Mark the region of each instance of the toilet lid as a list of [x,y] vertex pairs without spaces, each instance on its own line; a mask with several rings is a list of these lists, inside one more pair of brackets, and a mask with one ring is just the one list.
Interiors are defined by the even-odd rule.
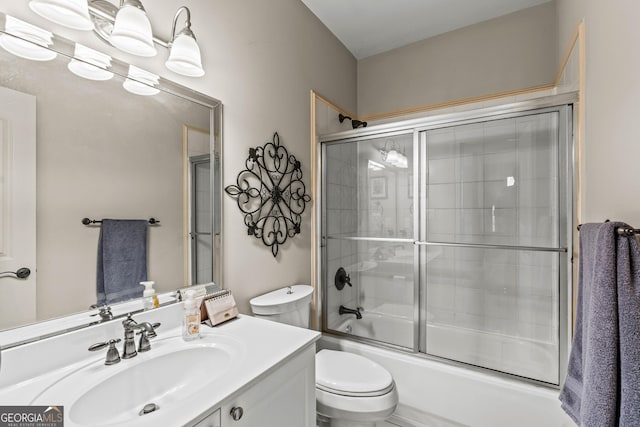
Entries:
[[274,291],[253,298],[249,301],[254,314],[263,315],[267,315],[280,314],[295,311],[301,308],[308,307],[312,297],[313,287],[306,285],[291,285],[293,286],[278,289]]
[[348,352],[328,350],[324,349],[316,354],[316,386],[320,389],[337,394],[353,396],[376,396],[388,393],[393,387],[393,379],[390,373],[380,365],[362,356]]

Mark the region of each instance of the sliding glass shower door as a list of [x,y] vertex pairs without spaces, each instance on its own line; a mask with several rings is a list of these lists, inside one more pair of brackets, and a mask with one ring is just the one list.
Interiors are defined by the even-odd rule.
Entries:
[[421,146],[424,150],[422,171],[423,191],[420,238],[422,275],[423,307],[421,352],[555,384],[559,383],[560,282],[566,283],[561,266],[566,264],[567,232],[566,184],[569,180],[566,137],[561,142],[561,133],[565,133],[566,111],[553,109],[506,118],[438,128],[421,132]]
[[324,330],[403,347],[412,352],[485,368],[552,384],[560,384],[560,358],[565,357],[568,345],[567,306],[570,278],[570,226],[572,222],[572,107],[566,105],[544,108],[420,123],[392,133],[371,129],[366,136],[332,140],[323,144],[323,250]]
[[[398,346],[413,348],[415,343],[415,303],[417,299],[417,278],[415,274],[414,230],[413,165],[413,132],[379,135],[325,144],[323,154],[326,161],[323,197],[324,214],[323,229],[325,277],[325,328]],[[348,274],[348,282],[339,279]],[[364,323],[360,317],[367,318]]]

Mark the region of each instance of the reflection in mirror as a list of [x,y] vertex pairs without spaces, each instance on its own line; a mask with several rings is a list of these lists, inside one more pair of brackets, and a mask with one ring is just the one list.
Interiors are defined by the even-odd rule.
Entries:
[[183,168],[185,172],[183,193],[186,197],[185,206],[187,210],[184,235],[185,239],[184,243],[186,259],[185,264],[185,283],[192,285],[205,284],[214,282],[214,272],[219,270],[220,262],[220,251],[213,248],[220,248],[220,215],[212,215],[212,199],[217,202],[220,197],[220,185],[216,185],[220,180],[220,161],[219,150],[214,150],[213,161],[210,152],[210,134],[206,130],[189,127],[185,127],[183,154],[184,163]]
[[[97,301],[97,253],[100,224],[82,225],[81,219],[159,219],[159,224],[147,227],[146,252],[147,279],[155,281],[155,292],[162,293],[198,283],[220,283],[220,132],[221,104],[217,101],[161,78],[154,89],[159,89],[154,96],[135,95],[122,88],[130,66],[115,59],[109,61],[113,77],[107,80],[89,80],[69,71],[69,64],[77,48],[74,43],[54,35],[52,48],[58,52],[54,59],[47,61],[28,60],[0,49],[0,242],[0,271],[14,271],[22,267],[29,267],[33,273],[25,281],[0,274],[0,330],[86,310]],[[5,15],[0,14],[0,39],[9,37],[5,31]]]

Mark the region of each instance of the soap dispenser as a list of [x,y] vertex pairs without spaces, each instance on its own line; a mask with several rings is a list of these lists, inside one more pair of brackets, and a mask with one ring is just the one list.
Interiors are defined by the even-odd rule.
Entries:
[[200,334],[200,310],[194,298],[194,291],[190,290],[185,292],[183,326],[183,339],[186,341],[190,341],[199,338]]
[[159,304],[158,298],[153,287],[155,283],[154,281],[144,281],[139,283],[145,287],[145,289],[143,292],[143,307],[145,311],[150,309],[157,308]]

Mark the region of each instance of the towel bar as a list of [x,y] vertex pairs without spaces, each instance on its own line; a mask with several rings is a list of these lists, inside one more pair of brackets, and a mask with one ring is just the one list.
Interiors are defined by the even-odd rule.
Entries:
[[[640,229],[629,228],[623,227],[619,227],[617,230],[617,234],[621,236],[628,237],[634,236],[635,235],[640,234]],[[577,225],[577,229],[579,232],[582,225],[582,224]]]
[[[103,220],[93,220],[88,218],[84,218],[80,221],[85,225],[96,224],[101,224]],[[151,225],[156,225],[160,223],[160,221],[152,217],[148,219],[148,223]]]
[[640,233],[640,229],[637,229],[620,227],[617,230],[618,235],[628,237],[630,237]]

